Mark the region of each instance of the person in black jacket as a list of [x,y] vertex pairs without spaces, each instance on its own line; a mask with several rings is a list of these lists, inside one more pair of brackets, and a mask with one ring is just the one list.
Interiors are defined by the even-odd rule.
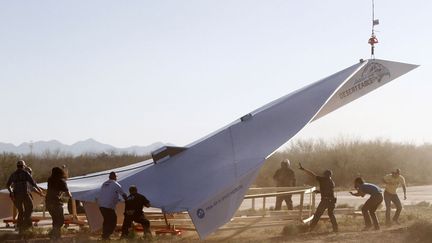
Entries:
[[306,169],[302,167],[301,163],[299,163],[299,169],[314,177],[318,181],[320,186],[321,200],[315,212],[312,220],[310,224],[310,232],[314,229],[320,218],[327,208],[328,215],[332,224],[333,232],[338,232],[338,225],[334,213],[335,206],[336,202],[336,198],[334,194],[334,190],[335,184],[331,177],[332,175],[332,170],[325,170],[323,176],[319,176],[310,170]]
[[70,197],[71,195],[67,186],[66,181],[66,176],[63,170],[58,167],[53,167],[51,175],[48,179],[48,185],[46,199],[46,207],[52,218],[52,229],[50,233],[50,238],[55,240],[60,238],[61,232],[61,228],[64,224],[64,220],[63,203],[61,198],[63,193]]
[[132,185],[129,189],[130,195],[126,198],[125,203],[124,221],[123,221],[121,238],[126,238],[129,233],[129,229],[133,221],[142,225],[145,237],[151,237],[150,224],[149,220],[146,219],[143,212],[143,207],[150,207],[150,201],[144,196],[138,193],[137,187]]
[[26,164],[24,160],[18,160],[16,166],[17,166],[17,170],[11,174],[7,182],[6,187],[10,193],[10,197],[18,211],[17,221],[17,225],[20,234],[32,226],[31,216],[33,209],[33,203],[31,194],[31,190],[29,190],[28,185],[31,185],[38,194],[43,195],[41,188],[39,188],[34,180],[30,174],[25,170]]
[[[292,187],[296,185],[296,180],[294,171],[290,168],[290,162],[287,158],[281,162],[281,168],[278,169],[275,173],[273,177],[273,178],[276,182],[276,186],[279,187]],[[287,206],[288,211],[293,209],[292,195],[280,195],[282,196],[277,196],[276,199],[275,210],[280,210],[282,205],[282,202],[285,201]]]

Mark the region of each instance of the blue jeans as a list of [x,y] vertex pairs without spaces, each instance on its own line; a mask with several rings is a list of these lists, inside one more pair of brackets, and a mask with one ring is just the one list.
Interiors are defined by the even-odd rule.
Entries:
[[386,209],[386,222],[387,224],[390,223],[391,206],[391,202],[393,202],[396,207],[396,212],[393,218],[393,221],[397,221],[401,212],[402,208],[401,202],[397,194],[392,194],[386,191],[384,193],[384,198]]

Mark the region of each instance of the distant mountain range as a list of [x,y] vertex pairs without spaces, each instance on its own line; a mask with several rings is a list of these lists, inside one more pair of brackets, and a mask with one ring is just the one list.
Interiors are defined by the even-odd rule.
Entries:
[[89,139],[77,142],[71,145],[66,145],[56,140],[44,141],[39,141],[31,143],[26,142],[16,146],[10,143],[4,143],[0,142],[0,153],[9,152],[19,154],[27,154],[32,153],[37,154],[41,154],[48,151],[53,152],[60,151],[58,152],[75,155],[79,155],[87,153],[100,153],[105,152],[126,153],[140,155],[148,155],[153,151],[165,145],[164,143],[158,142],[151,144],[147,146],[133,146],[125,148],[118,148],[108,144],[104,144],[97,141],[93,139]]

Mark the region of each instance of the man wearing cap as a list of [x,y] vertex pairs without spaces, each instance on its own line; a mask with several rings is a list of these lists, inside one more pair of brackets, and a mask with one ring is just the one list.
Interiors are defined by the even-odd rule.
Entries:
[[332,224],[333,232],[338,232],[338,225],[334,213],[335,206],[337,200],[334,194],[334,190],[335,184],[331,177],[333,173],[331,170],[325,170],[322,176],[316,175],[313,171],[306,169],[299,163],[299,169],[302,170],[308,174],[313,177],[319,182],[320,188],[319,192],[321,193],[321,200],[315,212],[312,220],[310,224],[310,232],[314,229],[323,213],[327,208],[328,215],[330,220]]
[[406,193],[406,186],[405,179],[400,173],[400,169],[396,169],[395,171],[388,175],[384,176],[383,180],[385,184],[384,199],[386,207],[386,225],[391,225],[390,217],[391,211],[391,205],[392,201],[396,208],[396,212],[393,218],[393,222],[399,224],[398,219],[402,209],[402,205],[397,193],[397,189],[401,184],[403,189],[404,195],[404,200],[408,199],[407,198]]
[[42,192],[32,177],[25,169],[26,165],[24,160],[19,160],[16,165],[17,166],[17,170],[11,174],[7,182],[6,186],[10,194],[10,197],[18,211],[17,220],[17,226],[20,233],[31,227],[32,223],[31,219],[31,215],[33,210],[33,204],[31,195],[27,186],[30,185],[34,188],[36,192],[42,195]]
[[109,180],[106,181],[102,184],[99,195],[97,199],[99,206],[100,211],[103,217],[102,238],[104,240],[109,240],[110,236],[114,231],[117,223],[117,216],[115,211],[116,205],[119,200],[119,194],[126,200],[127,196],[123,190],[120,184],[116,181],[117,177],[115,172],[110,172],[109,176]]
[[[290,168],[290,162],[287,158],[281,162],[281,168],[278,169],[275,173],[273,177],[273,178],[276,182],[276,186],[279,187],[292,187],[296,185],[296,180],[294,171]],[[284,195],[280,196],[277,196],[276,199],[275,210],[281,210],[282,202],[285,201],[287,205],[288,210],[292,210],[293,208],[292,195]]]
[[129,229],[134,221],[142,225],[145,237],[151,237],[150,224],[149,220],[146,219],[143,212],[143,207],[150,207],[150,201],[146,197],[139,193],[136,186],[132,185],[129,189],[130,194],[125,201],[125,206],[124,219],[122,227],[122,233],[121,238],[126,238],[129,233]]

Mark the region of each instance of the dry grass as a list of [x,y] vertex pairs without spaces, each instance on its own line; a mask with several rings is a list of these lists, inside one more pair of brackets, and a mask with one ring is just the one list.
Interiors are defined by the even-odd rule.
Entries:
[[33,176],[37,182],[42,182],[47,181],[53,167],[64,165],[67,165],[69,170],[69,176],[71,177],[99,171],[107,170],[147,160],[150,156],[140,156],[132,154],[101,153],[99,154],[85,154],[78,156],[74,156],[57,152],[50,152],[48,151],[41,155],[20,155],[8,153],[4,153],[0,154],[0,175],[0,185],[5,185],[8,178],[12,172],[16,170],[16,161],[19,159],[24,159],[29,166],[33,168]]
[[272,178],[273,174],[280,166],[280,161],[284,158],[289,158],[291,162],[291,166],[295,171],[298,185],[315,185],[316,181],[298,169],[298,162],[320,174],[326,169],[331,169],[334,173],[333,178],[338,188],[353,188],[353,179],[358,176],[363,176],[366,181],[380,184],[383,176],[389,173],[396,168],[400,168],[409,185],[421,185],[432,184],[432,177],[430,177],[430,171],[432,171],[432,145],[426,144],[419,146],[411,144],[394,143],[384,140],[363,141],[351,139],[340,139],[333,142],[325,142],[321,140],[297,140],[290,143],[285,150],[273,154],[264,164],[254,184],[259,187],[274,186],[274,182]]
[[[411,242],[409,243],[426,242],[431,242],[432,236],[432,207],[418,206],[413,205],[405,208],[402,212],[400,220],[401,225],[394,225],[390,227],[382,226],[382,230],[362,232],[363,224],[364,226],[362,217],[355,217],[346,215],[338,216],[339,233],[332,233],[331,224],[325,220],[320,221],[313,233],[307,232],[307,226],[291,222],[284,226],[278,226],[254,229],[249,229],[245,231],[219,231],[211,235],[205,240],[200,242],[208,243],[217,242],[306,242],[361,242],[376,243],[385,241],[394,243]],[[197,234],[193,232],[184,232],[183,236],[154,236],[151,242],[169,243],[167,242],[182,243],[195,242],[199,240]],[[64,231],[64,242],[95,242],[100,241],[100,236],[91,234],[85,231],[76,232]],[[26,242],[49,242],[46,236],[46,231],[32,231],[32,239]],[[146,242],[147,240],[142,239],[142,233],[137,233],[127,240],[118,240],[119,234],[113,236],[112,242]],[[1,242],[14,239],[11,235],[7,236],[3,235],[0,239]],[[384,212],[378,214],[381,222],[384,222]]]

